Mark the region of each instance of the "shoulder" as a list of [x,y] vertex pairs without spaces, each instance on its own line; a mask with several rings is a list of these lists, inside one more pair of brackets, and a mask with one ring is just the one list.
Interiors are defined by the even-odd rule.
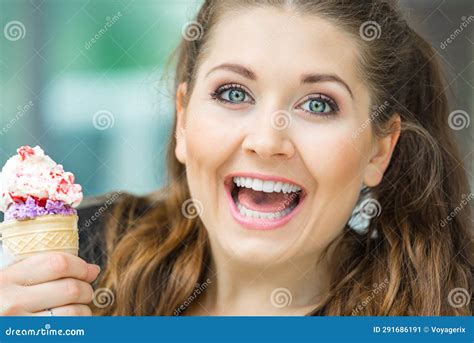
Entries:
[[79,256],[88,262],[98,264],[104,269],[107,261],[107,252],[110,247],[110,236],[116,236],[118,237],[127,231],[131,217],[136,218],[145,215],[150,208],[151,201],[149,196],[139,196],[121,191],[115,191],[101,195],[92,197],[86,197],[77,209],[79,219],[78,223],[79,237]]

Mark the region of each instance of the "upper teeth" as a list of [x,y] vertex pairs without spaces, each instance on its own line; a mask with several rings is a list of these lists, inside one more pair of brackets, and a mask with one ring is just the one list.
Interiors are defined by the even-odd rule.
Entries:
[[281,192],[286,193],[297,192],[302,189],[298,186],[290,183],[286,183],[271,181],[263,180],[254,178],[244,177],[233,177],[233,181],[237,186],[241,187],[250,188],[256,191],[261,191],[269,193],[274,192]]

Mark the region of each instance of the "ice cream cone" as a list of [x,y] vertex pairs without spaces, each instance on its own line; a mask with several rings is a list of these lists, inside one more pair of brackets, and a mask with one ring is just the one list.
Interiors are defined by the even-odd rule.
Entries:
[[0,232],[2,236],[4,258],[12,262],[18,261],[38,253],[45,252],[59,251],[69,253],[77,256],[79,247],[79,238],[77,224],[79,218],[75,215],[46,215],[27,220],[10,220],[0,223]]
[[0,223],[1,244],[0,255],[0,268],[38,253],[58,251],[78,255],[79,243],[77,211],[75,209],[80,203],[83,197],[81,185],[75,183],[75,176],[70,172],[64,171],[63,166],[47,156],[39,146],[23,146],[17,149],[17,154],[8,159],[0,173],[0,211],[4,213],[5,222]]

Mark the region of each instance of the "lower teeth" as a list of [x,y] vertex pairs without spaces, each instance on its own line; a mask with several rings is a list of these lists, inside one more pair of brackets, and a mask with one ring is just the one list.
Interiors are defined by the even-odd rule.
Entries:
[[248,209],[237,201],[236,199],[236,204],[241,214],[247,217],[259,218],[264,219],[277,219],[286,215],[292,211],[296,206],[289,207],[284,210],[277,212],[263,212],[255,211]]

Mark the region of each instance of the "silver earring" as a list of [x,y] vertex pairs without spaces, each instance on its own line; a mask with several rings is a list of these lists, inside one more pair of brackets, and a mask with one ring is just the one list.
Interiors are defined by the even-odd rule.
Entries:
[[[348,223],[348,226],[359,234],[366,234],[370,225],[371,219],[379,215],[381,211],[381,206],[379,202],[375,199],[369,187],[363,186],[361,190],[359,199],[352,213],[352,215]],[[371,235],[371,238],[377,238],[378,234],[376,230],[374,230]]]

